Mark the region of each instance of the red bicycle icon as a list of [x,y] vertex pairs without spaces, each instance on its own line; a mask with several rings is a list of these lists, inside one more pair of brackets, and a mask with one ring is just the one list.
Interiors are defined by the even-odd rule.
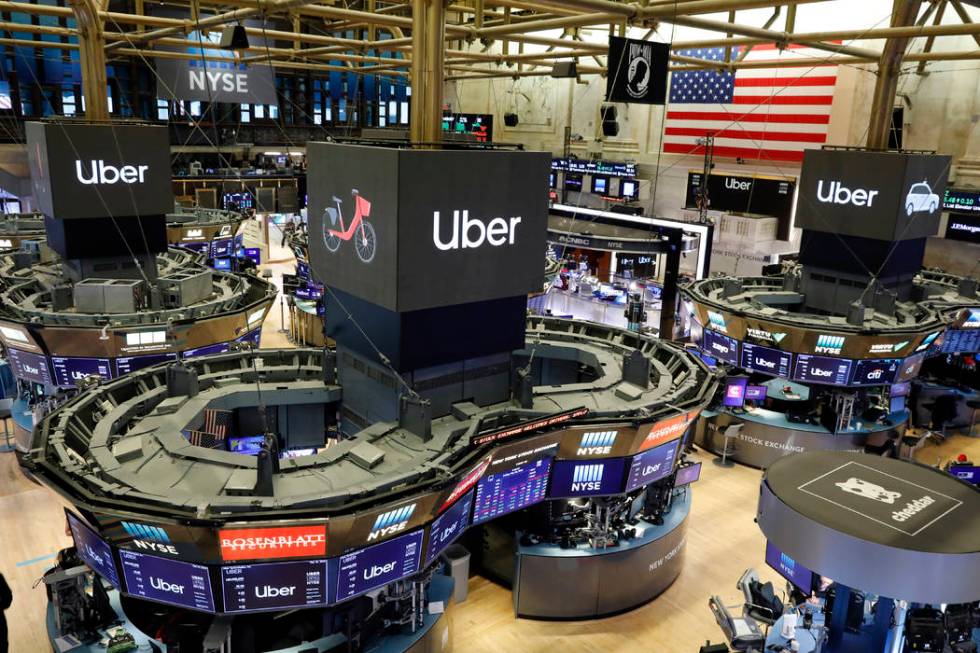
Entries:
[[[359,259],[365,263],[371,263],[376,253],[377,238],[374,228],[366,219],[370,214],[371,203],[360,195],[357,189],[352,189],[355,205],[355,215],[349,226],[345,226],[341,205],[343,201],[335,195],[332,199],[337,208],[329,207],[325,209],[323,236],[325,245],[332,254],[338,250],[342,241],[354,240],[355,249]],[[332,227],[337,227],[339,221],[339,230]]]

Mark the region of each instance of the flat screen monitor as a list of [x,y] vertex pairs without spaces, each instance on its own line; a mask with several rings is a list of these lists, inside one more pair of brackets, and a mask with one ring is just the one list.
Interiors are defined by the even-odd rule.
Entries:
[[744,404],[748,379],[744,377],[736,377],[727,379],[724,394],[723,405],[727,407],[742,407]]
[[791,372],[792,354],[781,350],[762,346],[743,341],[741,349],[741,368],[779,377],[788,378]]
[[228,450],[234,453],[238,453],[252,455],[257,455],[261,450],[264,439],[264,435],[256,435],[252,436],[226,438]]
[[733,365],[738,365],[739,361],[738,354],[738,341],[725,335],[709,329],[705,329],[703,333],[702,349],[710,355],[718,359]]
[[902,382],[893,384],[890,391],[890,396],[894,397],[903,396],[907,396],[910,392],[911,386],[911,382]]
[[416,573],[419,568],[423,536],[423,531],[419,530],[349,554],[341,557],[338,566],[337,601],[342,601]]
[[925,358],[925,354],[919,354],[905,358],[895,382],[900,382],[909,381],[918,376]]
[[43,355],[7,347],[7,355],[15,376],[18,378],[48,386],[53,385],[47,357]]
[[855,362],[851,384],[863,386],[888,385],[893,383],[901,365],[901,359],[866,359]]
[[718,363],[718,359],[714,357],[707,354],[701,353],[699,356],[703,362],[711,368],[716,368]]
[[429,532],[428,543],[426,551],[425,567],[438,557],[441,552],[461,535],[469,525],[474,495],[474,491],[470,490],[461,498],[432,522]]
[[897,397],[891,397],[889,403],[889,413],[897,413],[902,412],[906,410],[906,397],[902,396]]
[[639,183],[633,179],[622,179],[620,183],[620,197],[625,200],[636,200],[639,196]]
[[230,348],[229,343],[218,343],[194,349],[187,350],[181,353],[183,358],[189,358],[206,355],[224,353],[228,352]]
[[835,385],[848,385],[851,373],[852,361],[847,359],[799,354],[794,369],[793,380],[808,383]]
[[121,585],[110,545],[84,523],[73,513],[66,509],[66,516],[78,555],[91,569],[107,580],[116,588],[122,587]]
[[254,564],[224,567],[220,569],[224,612],[236,613],[283,610],[323,606],[328,605],[328,572],[326,560]]
[[210,244],[206,242],[185,242],[180,244],[181,247],[192,250],[200,254],[209,254],[210,248]]
[[549,173],[549,189],[557,189],[557,181],[558,177],[557,172],[553,171]]
[[702,463],[699,462],[694,464],[678,468],[675,477],[675,487],[685,486],[699,480]]
[[583,177],[579,174],[570,174],[566,173],[565,176],[564,187],[566,190],[577,191],[581,191],[583,186]]
[[234,246],[234,240],[229,238],[227,239],[212,240],[210,256],[213,258],[223,258],[231,256]]
[[296,276],[306,280],[310,280],[310,268],[308,264],[303,262],[297,262],[296,267]]
[[164,362],[176,360],[176,355],[172,354],[155,354],[130,357],[120,357],[115,360],[117,377],[119,376],[140,370]]
[[604,176],[592,176],[592,193],[599,195],[607,195],[609,192],[609,178]]
[[552,470],[549,497],[556,498],[567,498],[587,496],[607,496],[621,493],[624,481],[624,476],[626,461],[625,457],[595,460],[556,461]]
[[479,480],[476,490],[473,523],[478,524],[502,515],[519,510],[545,499],[552,459],[548,457],[522,463],[510,469],[485,476]]
[[763,385],[747,385],[745,392],[745,400],[762,401],[766,399],[767,395],[767,386]]
[[261,248],[244,248],[244,257],[250,259],[257,265],[261,264]]
[[971,484],[980,486],[980,467],[973,465],[952,465],[948,470],[949,473],[955,477]]
[[765,563],[807,595],[811,593],[813,586],[814,573],[774,546],[771,542],[767,542],[765,557]]
[[215,611],[209,572],[207,567],[200,565],[152,556],[138,552],[119,549],[127,594],[145,599],[211,613]]
[[960,354],[965,353],[975,353],[980,352],[980,329],[948,329],[944,334],[941,350],[944,353]]
[[674,460],[680,444],[679,440],[674,440],[641,453],[632,457],[624,492],[630,492],[666,477],[672,472]]
[[51,359],[56,385],[63,387],[74,387],[78,382],[91,375],[99,376],[104,379],[112,379],[110,359],[104,358],[67,357],[52,357]]
[[231,264],[232,260],[229,258],[214,258],[214,269],[220,271],[230,271],[232,268]]

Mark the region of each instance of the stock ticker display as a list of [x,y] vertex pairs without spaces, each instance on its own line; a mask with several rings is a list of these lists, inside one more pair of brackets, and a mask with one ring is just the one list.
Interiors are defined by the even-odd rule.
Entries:
[[631,492],[641,487],[662,479],[671,473],[679,444],[679,440],[674,440],[634,456],[631,461],[626,483],[625,492]]
[[121,587],[120,582],[113,558],[111,547],[91,529],[86,526],[73,514],[66,511],[69,527],[79,556],[89,567],[107,580],[115,587]]
[[156,557],[133,551],[120,549],[119,552],[127,593],[131,595],[196,610],[214,613],[215,608],[208,567],[201,565]]
[[478,524],[501,515],[519,510],[543,500],[546,494],[552,461],[550,457],[524,463],[505,471],[488,475],[481,479],[477,484],[473,523]]
[[337,594],[337,600],[342,601],[416,573],[419,568],[423,536],[423,531],[419,530],[343,556],[339,559]]
[[254,564],[226,567],[221,568],[221,582],[225,612],[248,612],[293,609],[328,605],[328,573],[326,560]]
[[474,490],[470,490],[450,508],[433,521],[430,528],[428,544],[425,561],[426,565],[430,564],[441,552],[461,535],[469,525],[474,494]]

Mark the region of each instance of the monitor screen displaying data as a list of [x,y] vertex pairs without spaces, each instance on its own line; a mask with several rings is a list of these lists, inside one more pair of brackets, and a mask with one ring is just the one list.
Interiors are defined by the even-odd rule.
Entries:
[[8,360],[14,371],[16,377],[48,386],[53,385],[51,375],[49,370],[47,357],[43,355],[24,351],[13,348],[7,348]]
[[675,487],[687,485],[696,481],[699,479],[701,470],[702,463],[698,462],[699,463],[678,468],[675,478]]
[[475,491],[471,490],[433,521],[430,529],[425,561],[426,567],[448,546],[463,533],[470,523],[470,516]]
[[751,370],[770,375],[788,378],[791,372],[792,354],[787,352],[746,342],[742,342],[741,368]]
[[78,382],[91,375],[99,376],[104,379],[111,379],[110,360],[106,358],[66,357],[52,357],[51,359],[56,385],[64,387],[74,387]]
[[229,351],[230,347],[230,343],[216,343],[218,344],[209,345],[195,349],[187,350],[182,353],[183,359],[206,355],[225,353]]
[[739,365],[738,348],[738,341],[734,339],[716,332],[709,329],[704,329],[702,348],[704,351],[718,359],[733,365]]
[[416,573],[419,567],[423,536],[423,531],[419,530],[343,556],[339,559],[337,591],[337,601],[342,601]]
[[797,358],[793,376],[793,380],[804,382],[837,385],[847,385],[850,379],[852,360],[820,356],[815,356],[800,354]]
[[152,556],[133,551],[119,550],[127,593],[134,596],[206,612],[214,612],[215,608],[208,568],[200,565]]
[[851,385],[891,385],[895,379],[902,364],[901,359],[866,359],[855,362]]
[[292,609],[327,605],[328,601],[327,560],[306,561],[243,565],[220,568],[225,612],[245,612]]
[[813,584],[813,572],[797,562],[774,546],[771,542],[767,542],[765,560],[768,565],[806,594],[810,594]]
[[622,491],[626,459],[622,458],[598,460],[561,461],[555,462],[551,477],[551,489],[548,496],[558,498],[566,498],[586,496],[598,496],[618,494]]
[[631,492],[636,489],[654,482],[668,476],[672,471],[680,440],[675,440],[638,454],[632,458],[626,483],[625,492]]
[[120,587],[120,582],[110,546],[90,528],[71,512],[66,511],[67,518],[78,555],[91,569],[107,580],[115,587]]
[[473,523],[477,524],[507,513],[513,512],[541,501],[545,498],[552,461],[552,458],[540,458],[516,466],[510,469],[485,476],[477,483]]
[[119,376],[140,370],[164,362],[177,360],[175,354],[154,354],[152,355],[147,355],[117,358],[115,362],[117,376]]

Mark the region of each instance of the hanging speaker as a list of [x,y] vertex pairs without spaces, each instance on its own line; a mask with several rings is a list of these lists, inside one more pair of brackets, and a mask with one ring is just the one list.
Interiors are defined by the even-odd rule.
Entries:
[[603,121],[617,121],[617,109],[615,105],[610,104],[606,104],[601,107],[600,114]]
[[602,123],[602,130],[604,136],[614,137],[618,135],[619,131],[619,123],[615,120],[604,120]]
[[560,61],[554,62],[550,76],[553,78],[577,78],[578,74],[577,69],[577,63],[574,61]]
[[233,26],[226,26],[222,29],[219,47],[226,50],[242,50],[249,48],[249,43],[246,32],[245,27],[241,25],[235,25]]
[[504,113],[504,124],[508,127],[513,127],[517,126],[519,121],[517,113]]

